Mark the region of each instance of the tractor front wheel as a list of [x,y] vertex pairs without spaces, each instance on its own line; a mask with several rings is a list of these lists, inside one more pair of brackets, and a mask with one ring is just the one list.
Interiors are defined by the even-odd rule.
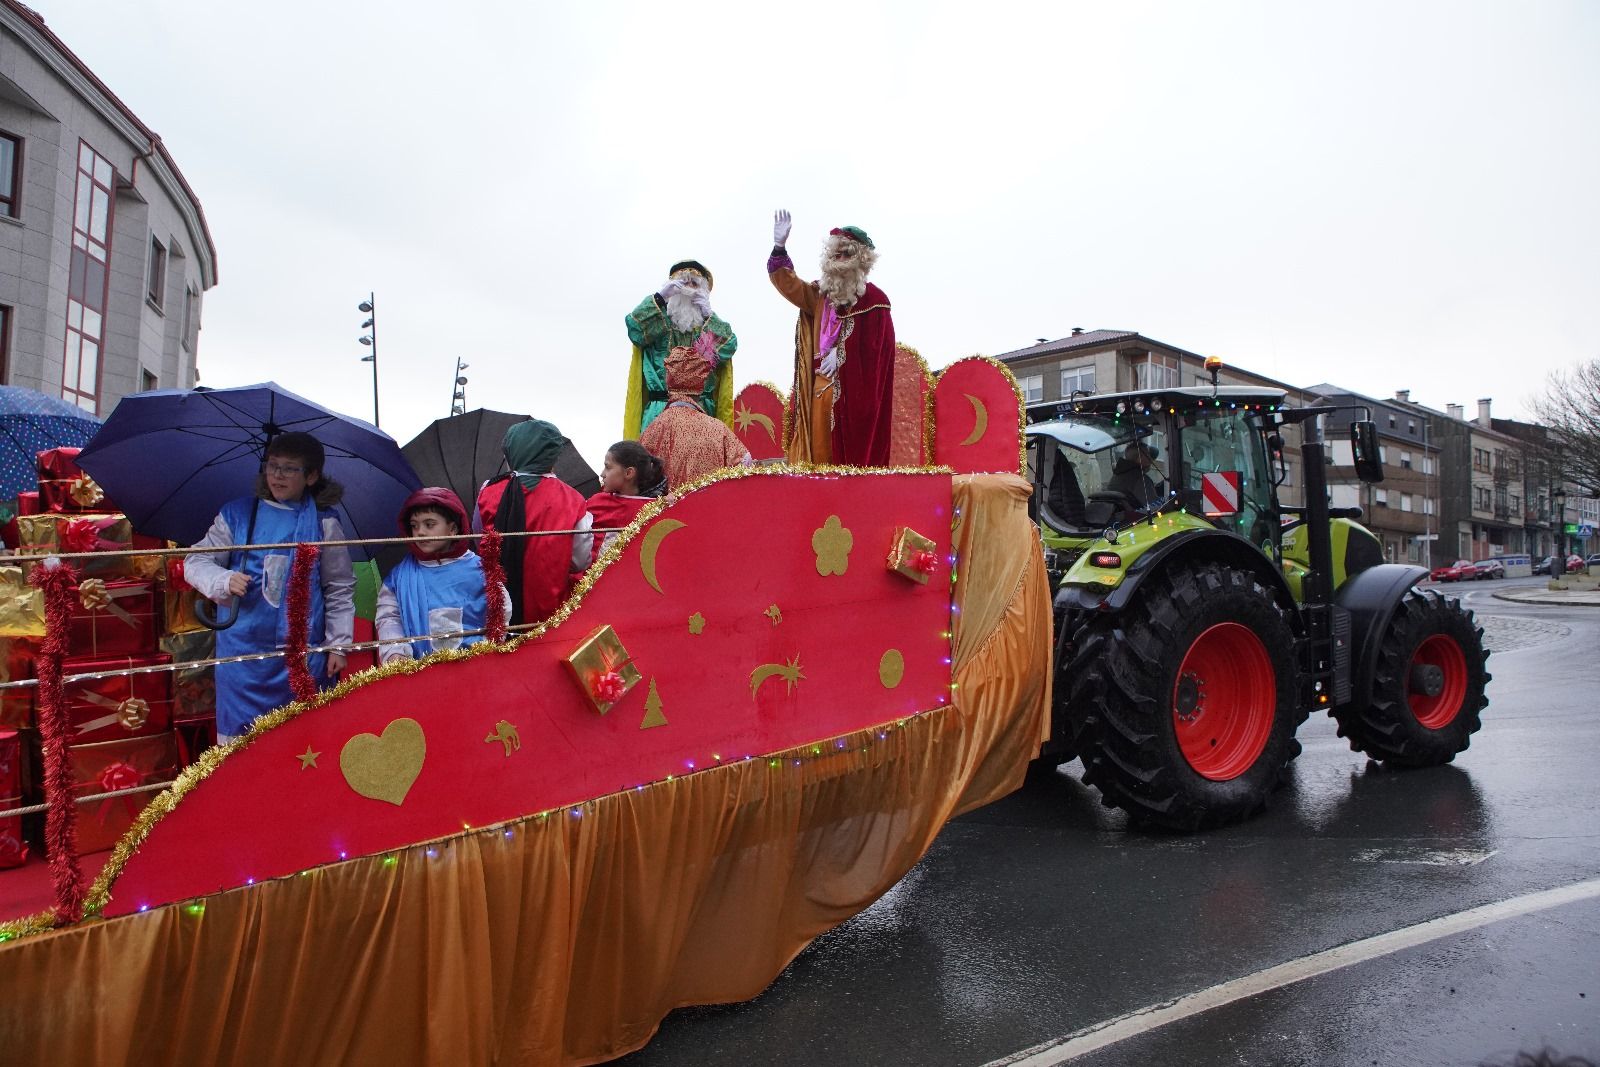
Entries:
[[1411,590],[1399,604],[1384,634],[1372,680],[1371,701],[1364,706],[1348,705],[1329,712],[1339,722],[1339,734],[1349,739],[1352,749],[1389,764],[1415,767],[1445,764],[1470,745],[1470,736],[1481,727],[1481,711],[1487,704],[1485,688],[1491,677],[1485,668],[1488,653],[1475,619],[1452,598]]
[[1213,564],[1174,568],[1148,580],[1130,605],[1115,617],[1091,617],[1078,633],[1068,679],[1070,689],[1065,708],[1085,770],[1085,781],[1099,789],[1105,804],[1125,809],[1138,821],[1170,829],[1196,830],[1239,821],[1263,806],[1299,747],[1293,735],[1306,713],[1297,706],[1293,633],[1273,596],[1250,575]]

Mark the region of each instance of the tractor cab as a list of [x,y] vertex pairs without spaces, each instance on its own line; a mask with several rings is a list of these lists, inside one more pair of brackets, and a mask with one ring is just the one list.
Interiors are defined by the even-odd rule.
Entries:
[[1157,515],[1178,512],[1245,538],[1270,552],[1275,549],[1279,524],[1270,443],[1275,418],[1263,418],[1284,408],[1283,391],[1237,387],[1192,387],[1091,396],[1029,406],[1027,434],[1030,476],[1035,488],[1034,513],[1052,542],[1080,542]]

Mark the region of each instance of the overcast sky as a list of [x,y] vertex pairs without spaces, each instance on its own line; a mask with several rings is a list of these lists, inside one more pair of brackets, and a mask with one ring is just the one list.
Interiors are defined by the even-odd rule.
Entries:
[[217,387],[270,379],[338,409],[371,418],[371,366],[360,362],[358,301],[377,291],[383,427],[403,443],[448,409],[455,358],[469,361],[468,403],[553,419],[595,463],[619,433],[628,344],[621,320],[679,258],[700,258],[716,275],[713,304],[740,335],[735,381],[790,383],[794,314],[764,279],[774,206],[794,213],[791,253],[811,278],[828,227],[861,225],[882,253],[873,278],[892,298],[897,334],[937,367],[974,352],[994,354],[1082,328],[1122,328],[1302,385],[1327,380],[1382,397],[1402,387],[1430,406],[1494,397],[1496,414],[1524,415],[1548,372],[1600,356],[1600,8],[1594,2],[1086,3],[859,3],[814,9],[754,3],[304,2],[247,5],[211,0],[30,0],[51,26],[166,142],[204,206],[219,250],[220,284],[205,296],[201,380]]

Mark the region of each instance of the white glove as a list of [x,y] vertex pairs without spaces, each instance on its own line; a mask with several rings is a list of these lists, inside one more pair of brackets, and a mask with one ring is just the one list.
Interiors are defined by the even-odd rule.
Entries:
[[783,209],[778,209],[774,215],[774,225],[773,230],[775,247],[784,247],[791,232],[792,224],[789,212]]
[[668,300],[683,287],[678,281],[669,278],[663,285],[657,294],[664,301]]
[[836,376],[839,364],[839,350],[836,345],[822,359],[818,369],[824,375],[831,378]]
[[708,290],[703,289],[694,289],[692,297],[692,303],[696,310],[700,312],[705,317],[709,318],[711,314],[711,309]]

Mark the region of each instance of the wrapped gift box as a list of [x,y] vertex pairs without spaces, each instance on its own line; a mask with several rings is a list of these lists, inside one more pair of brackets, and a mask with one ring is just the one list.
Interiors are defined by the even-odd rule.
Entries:
[[[23,836],[21,816],[0,817],[0,868],[12,868],[22,866],[27,860],[28,848]],[[0,811],[13,810],[22,806],[24,802],[20,796],[0,798]]]
[[[170,782],[178,771],[178,749],[175,735],[168,731],[151,736],[88,744],[71,745],[67,748],[75,796],[82,797],[145,785]],[[80,853],[112,848],[142,810],[158,793],[157,789],[79,804],[77,811],[77,845]]]
[[23,566],[0,566],[0,637],[44,637],[45,628],[42,590],[29,584]]
[[77,588],[71,616],[68,647],[74,656],[144,655],[155,651],[157,638],[156,598],[154,582],[144,579],[126,578],[122,579],[84,579]]
[[214,658],[216,638],[213,630],[203,630],[189,633],[167,634],[161,638],[160,647],[178,668],[173,675],[173,719],[177,721],[211,718],[215,716],[215,667],[210,664],[195,667],[190,664]]
[[[184,578],[185,556],[166,556],[163,563],[165,595],[164,615],[164,634],[182,634],[211,631],[196,617],[194,606],[200,595]],[[177,547],[175,543],[169,542],[167,547]]]
[[[19,551],[32,555],[59,552],[93,552],[163,547],[159,540],[134,534],[125,516],[118,514],[69,514],[51,512],[37,515],[18,515]],[[103,560],[81,559],[73,561],[73,567],[84,577],[114,577],[123,576],[154,577],[161,570],[161,556],[117,556]]]
[[602,625],[589,634],[564,660],[570,673],[597,712],[603,715],[641,680],[641,675],[611,625]]
[[[34,677],[34,660],[39,648],[38,640],[26,638],[0,638],[0,682],[12,682]],[[34,722],[33,710],[36,686],[0,688],[0,728],[9,729],[31,727]]]
[[216,726],[214,716],[204,718],[185,720],[175,720],[173,724],[178,746],[181,765],[186,767],[193,763],[205,751],[216,744]]
[[73,447],[60,447],[37,453],[38,491],[43,510],[65,513],[110,512],[117,510],[115,505],[109,501],[97,483],[78,466],[77,459],[81,449]]
[[[104,678],[65,683],[64,690],[70,732],[74,743],[102,742],[154,735],[169,731],[172,718],[172,677],[169,671],[115,675]],[[162,654],[100,658],[69,658],[63,661],[63,673],[67,675],[169,664],[172,657]]]
[[17,497],[17,515],[34,515],[43,512],[44,508],[38,491],[34,490],[20,492]]
[[22,792],[22,739],[19,731],[12,729],[0,730],[0,797],[20,796]]

